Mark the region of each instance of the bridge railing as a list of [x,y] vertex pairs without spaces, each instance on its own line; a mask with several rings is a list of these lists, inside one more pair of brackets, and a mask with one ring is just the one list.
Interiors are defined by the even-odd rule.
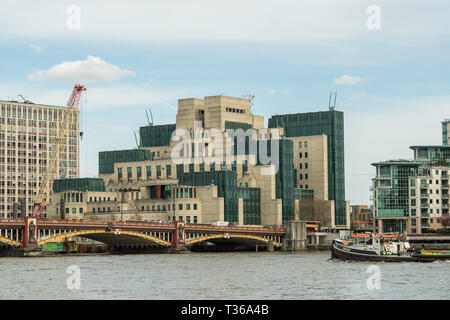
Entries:
[[14,218],[0,218],[0,223],[12,223],[17,222],[24,223],[25,220],[22,218],[12,219]]
[[281,232],[285,232],[286,229],[282,227],[271,227],[241,226],[236,225],[228,226],[218,226],[206,224],[186,224],[186,228],[200,228],[204,229],[221,230],[227,229],[228,230],[238,230],[259,231],[264,231]]
[[111,223],[115,226],[166,226],[173,227],[172,223],[147,222],[138,222],[122,221],[124,222],[116,221],[97,221],[75,220],[70,220],[50,219],[38,219],[38,223],[42,224],[43,223],[55,224],[78,225],[92,225],[107,226],[111,224]]

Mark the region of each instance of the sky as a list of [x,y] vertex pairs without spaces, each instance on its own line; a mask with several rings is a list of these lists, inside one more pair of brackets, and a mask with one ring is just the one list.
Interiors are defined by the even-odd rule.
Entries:
[[264,116],[266,121],[271,115],[328,110],[329,92],[337,92],[336,109],[344,112],[346,189],[346,198],[353,204],[371,204],[369,188],[376,169],[370,163],[383,160],[412,158],[411,144],[442,144],[441,121],[450,117],[450,2],[446,0],[385,0],[267,0],[223,1],[207,0],[91,1],[17,1],[3,0],[0,10],[0,100],[20,100],[19,94],[36,103],[64,106],[76,82],[88,87],[80,105],[80,125],[84,133],[80,153],[81,167],[80,176],[98,176],[98,151],[128,149],[136,147],[134,132],[147,123],[144,109],[151,108],[155,124],[175,123],[177,99],[221,94],[240,97],[247,94],[255,95],[252,112]]

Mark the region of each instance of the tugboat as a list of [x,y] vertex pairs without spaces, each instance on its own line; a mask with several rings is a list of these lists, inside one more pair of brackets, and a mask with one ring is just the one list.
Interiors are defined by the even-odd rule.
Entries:
[[432,262],[437,260],[450,259],[450,252],[446,251],[435,251],[423,250],[418,252],[410,247],[406,234],[375,234],[364,233],[360,234],[352,234],[349,240],[339,239],[333,240],[331,255],[332,259],[367,261],[402,262]]

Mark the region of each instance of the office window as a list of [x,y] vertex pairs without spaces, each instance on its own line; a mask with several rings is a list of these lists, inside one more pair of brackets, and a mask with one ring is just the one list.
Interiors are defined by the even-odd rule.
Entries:
[[76,208],[72,208],[72,214],[76,214]]
[[79,213],[82,214],[83,212],[83,208],[79,208]]
[[186,204],[186,210],[190,210],[190,204]]
[[147,176],[147,178],[151,177],[151,166],[146,166]]
[[195,221],[193,221],[195,225],[197,222],[197,215],[196,217],[195,215],[193,220]]
[[131,167],[127,167],[127,177],[128,179],[132,178],[132,168]]
[[184,205],[180,204],[179,203],[178,210],[183,210],[183,206]]
[[171,165],[167,165],[166,167],[167,177],[170,177],[171,175]]
[[188,225],[191,221],[190,216],[186,216],[186,223],[188,223]]
[[193,204],[193,210],[197,210],[197,204]]
[[141,178],[142,176],[142,169],[139,165],[137,168],[137,178]]
[[156,167],[156,173],[157,177],[161,177],[161,167],[162,166],[158,165]]

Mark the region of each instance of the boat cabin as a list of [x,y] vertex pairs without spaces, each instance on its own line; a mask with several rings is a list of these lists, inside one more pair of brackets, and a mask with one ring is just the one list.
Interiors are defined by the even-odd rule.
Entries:
[[344,241],[344,245],[349,246],[356,249],[367,251],[374,251],[380,255],[389,255],[393,254],[395,255],[407,252],[410,248],[409,242],[405,238],[403,235],[397,234],[380,234],[358,233],[352,233],[349,241],[345,242]]

